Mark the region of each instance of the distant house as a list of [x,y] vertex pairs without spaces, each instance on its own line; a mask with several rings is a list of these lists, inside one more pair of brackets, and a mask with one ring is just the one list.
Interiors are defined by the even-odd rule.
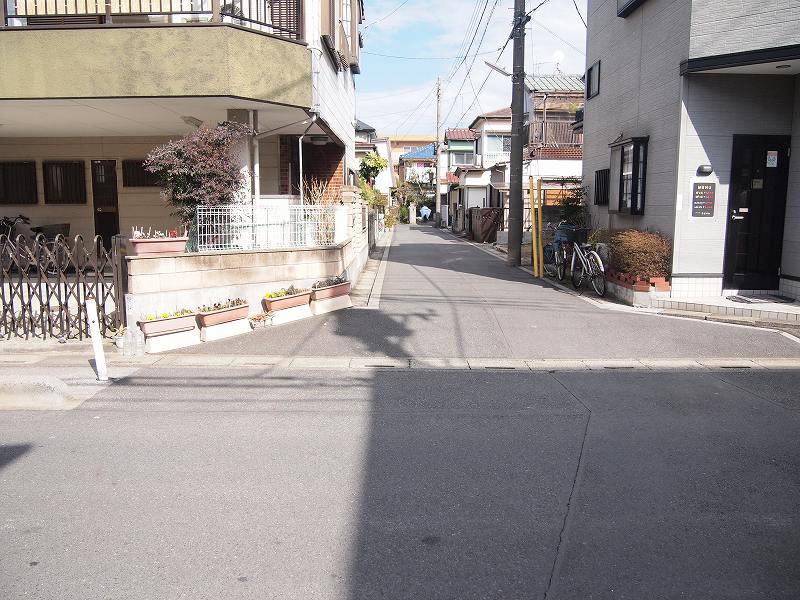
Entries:
[[370,153],[376,153],[387,161],[387,167],[376,178],[374,184],[375,189],[376,189],[388,197],[395,184],[396,179],[394,170],[391,164],[391,145],[388,138],[379,138],[376,129],[360,120],[356,120],[355,133],[355,142],[356,160],[359,164],[363,157]]
[[408,181],[414,181],[431,186],[434,184],[436,175],[435,162],[435,143],[431,143],[420,147],[415,148],[399,156],[399,181],[403,182]]
[[800,32],[797,3],[681,0],[633,0],[614,2],[589,0],[585,86],[587,100],[582,122],[584,137],[584,185],[588,187],[594,221],[601,227],[657,230],[673,238],[672,297],[715,296],[750,290],[780,290],[781,294],[800,299],[800,161],[797,150],[800,146]]

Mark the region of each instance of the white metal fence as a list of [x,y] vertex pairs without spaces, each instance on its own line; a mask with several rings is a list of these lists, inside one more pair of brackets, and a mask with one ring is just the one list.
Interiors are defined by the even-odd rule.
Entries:
[[200,205],[197,209],[197,242],[199,251],[224,250],[241,250],[333,246],[346,241],[348,237],[348,221],[349,207],[345,205],[322,206],[316,205],[264,204],[235,204],[210,207]]

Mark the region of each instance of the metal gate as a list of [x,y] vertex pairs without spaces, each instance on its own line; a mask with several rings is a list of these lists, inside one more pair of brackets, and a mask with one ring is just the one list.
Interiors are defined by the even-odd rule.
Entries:
[[122,291],[122,238],[114,237],[111,251],[105,250],[101,236],[96,236],[92,242],[85,242],[80,235],[68,240],[59,234],[53,241],[40,234],[34,240],[21,236],[12,239],[0,234],[0,300],[2,307],[0,318],[0,339],[23,338],[55,339],[64,340],[88,338],[88,325],[84,300],[93,295],[97,303],[101,333],[108,338],[120,328],[122,321],[121,299]]

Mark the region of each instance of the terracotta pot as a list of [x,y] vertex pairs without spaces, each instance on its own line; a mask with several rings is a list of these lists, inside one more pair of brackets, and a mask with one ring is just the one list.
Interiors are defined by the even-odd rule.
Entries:
[[309,290],[298,294],[276,298],[264,298],[263,301],[264,308],[267,312],[280,310],[308,304],[310,299],[311,293]]
[[177,237],[175,238],[129,239],[129,242],[132,254],[137,256],[153,254],[177,254],[184,253],[188,237]]
[[138,321],[137,323],[146,337],[152,337],[174,333],[193,330],[195,327],[195,313],[185,315],[146,321]]
[[201,327],[208,327],[220,324],[247,318],[249,314],[249,304],[243,305],[206,312],[201,312],[197,315],[199,323]]
[[313,301],[327,299],[349,294],[351,290],[351,284],[349,281],[343,283],[325,287],[313,289],[311,293],[311,300]]

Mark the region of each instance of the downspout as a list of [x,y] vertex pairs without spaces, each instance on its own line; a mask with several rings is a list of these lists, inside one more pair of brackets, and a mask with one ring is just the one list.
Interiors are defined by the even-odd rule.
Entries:
[[319,116],[315,113],[314,113],[308,126],[302,135],[298,138],[299,160],[300,193],[300,206],[304,205],[304,175],[303,152],[303,139],[314,124]]

